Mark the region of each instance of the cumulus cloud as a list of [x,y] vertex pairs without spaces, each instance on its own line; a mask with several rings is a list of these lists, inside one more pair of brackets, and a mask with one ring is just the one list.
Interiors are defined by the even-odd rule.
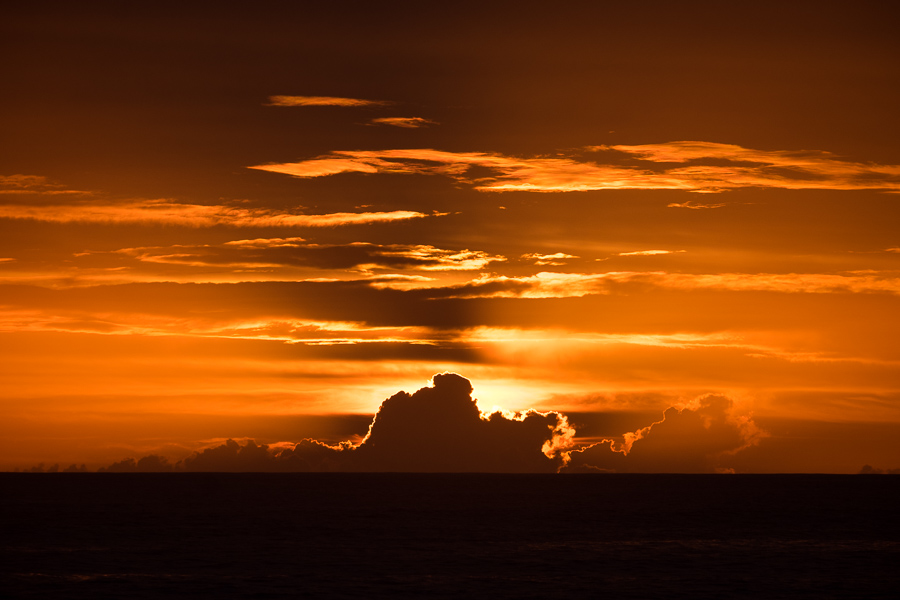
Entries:
[[382,106],[392,104],[392,102],[386,101],[326,96],[303,96],[281,95],[269,96],[268,106],[294,107],[307,106],[326,106],[349,107]]
[[39,206],[20,204],[0,204],[0,218],[21,219],[58,223],[161,224],[195,227],[208,227],[220,225],[236,227],[325,227],[393,221],[427,217],[424,213],[407,211],[314,214],[310,215],[260,208],[245,208],[223,205],[182,204],[163,199],[153,200],[140,200],[117,203],[86,203],[50,206]]
[[[562,192],[619,189],[662,189],[712,193],[747,187],[762,187],[788,189],[869,190],[900,191],[900,165],[881,165],[843,160],[825,151],[759,151],[734,145],[706,142],[671,142],[666,144],[593,146],[579,153],[559,154],[553,156],[517,157],[485,152],[452,152],[429,149],[395,149],[375,151],[338,151],[302,162],[259,165],[251,168],[301,177],[316,177],[348,172],[439,174],[472,185],[479,191],[525,191]],[[697,205],[685,204],[669,205],[690,208],[716,208],[713,204]],[[490,175],[472,178],[470,172],[476,167]]]
[[[176,464],[175,471],[347,471],[370,472],[556,472],[564,463],[564,452],[570,449],[575,432],[561,413],[529,411],[513,414],[497,412],[483,415],[472,395],[473,388],[469,380],[457,374],[445,372],[434,376],[431,385],[413,393],[399,392],[382,402],[364,439],[356,445],[348,441],[333,446],[309,438],[295,444],[261,445],[251,440],[242,445],[233,440],[195,453]],[[139,460],[127,459],[104,469],[109,472],[168,470],[167,462],[152,454]]]
[[404,128],[420,128],[438,124],[437,122],[432,120],[418,117],[386,117],[382,118],[376,118],[371,120],[370,123],[374,125],[386,125]]
[[742,450],[758,443],[766,435],[749,416],[737,416],[732,412],[733,404],[728,397],[707,394],[697,399],[690,405],[681,409],[673,407],[666,410],[662,420],[644,428],[624,434],[622,443],[606,440],[568,453],[567,472],[653,472],[698,473],[732,472],[728,459]]

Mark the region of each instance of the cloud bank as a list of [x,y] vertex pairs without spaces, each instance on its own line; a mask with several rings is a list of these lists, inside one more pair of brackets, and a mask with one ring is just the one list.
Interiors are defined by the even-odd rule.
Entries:
[[730,398],[706,394],[684,408],[669,408],[661,421],[624,435],[621,443],[607,440],[576,449],[576,431],[559,412],[482,413],[473,398],[470,380],[449,371],[433,377],[432,384],[411,394],[401,391],[382,402],[365,437],[357,444],[347,441],[332,445],[311,439],[267,446],[251,440],[242,445],[231,439],[222,444],[195,453],[174,465],[155,455],[121,461],[101,470],[109,472],[164,472],[171,471],[278,472],[333,471],[356,472],[502,472],[525,473],[582,472],[721,472],[729,469],[728,459],[738,452],[759,442],[765,435],[748,416],[734,415]]
[[[666,144],[592,146],[575,153],[523,158],[484,152],[452,152],[430,149],[397,149],[373,151],[338,151],[306,161],[252,166],[248,168],[304,177],[317,177],[349,172],[427,174],[448,176],[482,191],[521,191],[564,192],[621,189],[660,189],[712,193],[747,187],[794,189],[900,191],[900,165],[883,165],[846,161],[824,151],[765,151],[742,148],[736,145],[707,142],[671,142]],[[469,173],[475,168],[486,170],[490,175],[472,178]],[[713,208],[717,205],[680,205],[689,208]]]

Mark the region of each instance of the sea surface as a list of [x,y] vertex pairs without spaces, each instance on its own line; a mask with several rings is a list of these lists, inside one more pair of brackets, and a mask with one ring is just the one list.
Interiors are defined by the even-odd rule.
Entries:
[[0,598],[405,598],[835,598],[900,598],[900,475],[653,475],[291,474],[4,474],[0,474]]

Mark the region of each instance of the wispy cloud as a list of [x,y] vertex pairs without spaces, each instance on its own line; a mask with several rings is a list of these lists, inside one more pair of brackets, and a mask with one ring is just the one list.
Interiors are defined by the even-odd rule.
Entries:
[[91,195],[91,192],[66,188],[64,185],[58,184],[53,182],[46,177],[33,175],[13,174],[15,175],[0,175],[0,194],[17,194],[66,195]]
[[392,244],[378,244],[363,242],[353,242],[345,244],[317,244],[298,237],[285,238],[264,238],[232,241],[217,245],[183,245],[118,249],[115,254],[130,256],[141,262],[230,269],[275,268],[306,267],[320,269],[354,269],[358,271],[368,271],[388,269],[404,269],[424,271],[469,271],[482,269],[490,263],[505,261],[505,257],[480,251],[443,249],[428,245]]
[[379,106],[389,105],[393,102],[386,101],[324,96],[305,96],[275,95],[269,97],[268,106],[296,107],[301,106],[327,106],[350,107]]
[[555,266],[564,265],[570,259],[576,259],[580,257],[560,252],[559,252],[552,254],[547,254],[531,253],[522,255],[522,258],[528,260],[533,260],[535,265],[546,265]]
[[371,124],[380,125],[387,125],[405,128],[419,128],[426,127],[430,125],[439,124],[435,121],[418,117],[386,117],[384,118],[375,118],[370,121]]
[[[339,151],[306,161],[253,166],[251,168],[303,177],[315,177],[348,172],[437,174],[452,177],[481,191],[527,191],[562,192],[619,189],[662,189],[712,193],[747,187],[762,187],[786,189],[871,190],[900,191],[900,166],[869,164],[842,160],[827,152],[759,151],[734,145],[703,142],[673,142],[665,144],[634,146],[589,146],[585,152],[524,158],[481,152],[450,152],[431,149],[399,149],[375,151]],[[471,178],[468,173],[475,167],[488,170],[490,176]],[[713,204],[685,204],[676,205],[687,208],[716,208]],[[597,157],[587,161],[586,156]]]
[[645,250],[643,251],[638,251],[618,253],[617,256],[646,256],[661,255],[677,253],[683,253],[687,251],[683,250],[677,250],[673,251],[669,250]]
[[393,221],[427,217],[427,214],[411,211],[313,214],[309,215],[259,208],[244,208],[222,205],[179,204],[166,199],[140,200],[106,204],[97,203],[48,206],[39,206],[16,204],[0,205],[0,218],[36,220],[45,222],[129,224],[152,223],[196,227],[207,227],[221,225],[240,227],[323,227]]
[[775,274],[765,273],[757,274],[737,273],[701,274],[621,271],[601,273],[559,273],[543,272],[523,277],[484,275],[464,286],[457,286],[460,296],[543,298],[560,298],[612,293],[617,287],[631,284],[648,285],[670,289],[693,290],[762,291],[788,293],[885,293],[900,294],[900,279],[896,272],[836,274]]
[[670,208],[684,208],[698,210],[720,208],[726,206],[726,203],[699,203],[692,201],[686,201],[682,203],[671,203],[666,206]]

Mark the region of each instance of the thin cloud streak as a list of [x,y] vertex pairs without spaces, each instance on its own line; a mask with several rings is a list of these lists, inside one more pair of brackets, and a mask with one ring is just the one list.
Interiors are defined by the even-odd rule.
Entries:
[[402,244],[377,244],[365,242],[352,242],[344,244],[318,244],[296,237],[286,238],[264,238],[230,241],[220,245],[185,245],[125,248],[109,253],[83,253],[79,255],[118,254],[132,257],[142,262],[203,267],[246,268],[308,267],[322,269],[354,269],[364,271],[376,269],[406,269],[426,271],[470,271],[484,269],[489,263],[506,261],[505,257],[480,251],[443,249],[428,245]]
[[292,107],[305,106],[326,106],[349,107],[380,106],[389,105],[393,102],[386,101],[324,96],[305,96],[275,95],[269,97],[269,102],[265,105],[270,106]]
[[[705,142],[670,142],[672,143],[638,146],[594,146],[586,148],[587,152],[612,160],[604,163],[583,160],[583,154],[568,156],[520,158],[485,152],[450,152],[431,149],[404,149],[373,151],[336,151],[324,156],[300,162],[251,166],[250,168],[308,178],[349,172],[370,173],[438,174],[451,177],[480,191],[523,191],[562,192],[616,189],[660,189],[712,193],[747,187],[794,189],[899,191],[900,187],[900,166],[869,164],[841,160],[826,152],[758,151],[734,145]],[[492,171],[495,175],[471,179],[466,175],[474,166]],[[667,166],[711,160],[729,163],[725,165],[691,164],[684,166]],[[692,205],[686,203],[673,206],[692,208],[713,208],[717,205]],[[639,165],[622,164],[637,161]]]
[[649,256],[670,254],[677,253],[683,253],[687,251],[683,250],[677,250],[673,251],[667,250],[647,250],[643,251],[636,251],[630,252],[618,253],[617,256]]
[[616,285],[636,284],[683,290],[759,291],[789,293],[883,293],[900,294],[900,279],[893,271],[885,274],[872,273],[850,274],[747,274],[743,273],[697,274],[623,271],[590,274],[584,273],[567,273],[541,272],[531,276],[515,277],[485,275],[464,286],[458,286],[460,297],[562,298],[611,293]]
[[376,118],[371,120],[369,124],[380,125],[386,125],[404,128],[421,128],[437,124],[437,122],[432,120],[418,117],[387,117],[383,118]]
[[310,215],[258,208],[240,208],[222,205],[179,204],[165,199],[131,201],[113,204],[86,204],[43,206],[35,206],[16,204],[0,205],[0,218],[18,219],[60,223],[151,224],[161,224],[194,227],[210,227],[220,225],[236,227],[324,227],[404,220],[429,216],[423,213],[408,211],[315,214]]

